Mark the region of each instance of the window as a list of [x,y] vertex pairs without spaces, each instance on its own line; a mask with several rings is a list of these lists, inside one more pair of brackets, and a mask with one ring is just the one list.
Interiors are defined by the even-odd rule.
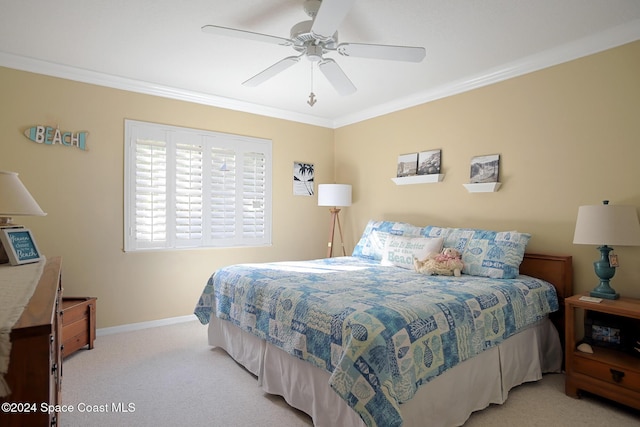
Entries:
[[125,120],[125,251],[201,247],[258,246],[271,244],[271,141],[262,139],[127,120]]

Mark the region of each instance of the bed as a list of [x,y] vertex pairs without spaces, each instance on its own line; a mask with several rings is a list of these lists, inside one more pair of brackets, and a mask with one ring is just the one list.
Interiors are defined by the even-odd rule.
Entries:
[[[525,382],[539,380],[544,372],[559,372],[563,358],[559,332],[564,297],[570,295],[572,278],[571,257],[525,254],[524,249],[530,236],[525,233],[415,226],[397,222],[370,221],[352,256],[306,261],[235,265],[220,269],[210,276],[194,312],[208,328],[209,345],[220,347],[258,378],[258,383],[266,393],[281,395],[292,406],[310,415],[315,426],[416,426],[423,425],[462,425],[472,412],[505,401],[511,388]],[[427,276],[411,270],[407,261],[421,251],[433,251],[433,245],[459,248],[465,262],[462,276]]]

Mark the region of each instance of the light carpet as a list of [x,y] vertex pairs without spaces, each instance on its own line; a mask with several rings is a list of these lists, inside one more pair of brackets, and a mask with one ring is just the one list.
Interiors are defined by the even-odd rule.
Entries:
[[[242,427],[246,426],[283,427],[311,426],[312,422],[308,416],[288,406],[282,398],[265,394],[258,385],[255,377],[233,361],[224,351],[208,347],[206,327],[194,321],[130,332],[99,336],[92,350],[81,350],[65,359],[63,366],[62,400],[73,412],[61,413],[59,426],[68,427],[131,426],[207,426]],[[623,427],[640,425],[640,412],[616,405],[593,396],[574,399],[564,395],[564,376],[560,374],[544,375],[541,381],[520,386],[512,390],[506,403],[492,406],[471,416],[465,426],[477,427],[512,426],[614,426]]]

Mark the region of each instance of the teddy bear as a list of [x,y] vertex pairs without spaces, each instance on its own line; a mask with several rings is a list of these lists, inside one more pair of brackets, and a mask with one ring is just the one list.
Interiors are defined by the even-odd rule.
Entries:
[[453,248],[445,248],[439,253],[434,253],[430,254],[422,261],[414,257],[414,267],[417,272],[428,275],[446,275],[459,277],[463,268],[463,264],[460,252]]

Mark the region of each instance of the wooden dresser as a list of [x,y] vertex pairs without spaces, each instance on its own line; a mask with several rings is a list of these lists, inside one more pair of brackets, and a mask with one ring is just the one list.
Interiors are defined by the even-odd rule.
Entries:
[[48,260],[35,290],[26,308],[12,329],[10,336],[12,345],[8,372],[5,377],[12,394],[0,399],[2,406],[0,413],[0,426],[6,427],[13,426],[50,426],[59,425],[58,413],[47,409],[61,403],[62,362],[60,349],[61,345],[60,335],[61,329],[60,311],[62,290],[60,277],[61,271],[61,257],[56,257]]

